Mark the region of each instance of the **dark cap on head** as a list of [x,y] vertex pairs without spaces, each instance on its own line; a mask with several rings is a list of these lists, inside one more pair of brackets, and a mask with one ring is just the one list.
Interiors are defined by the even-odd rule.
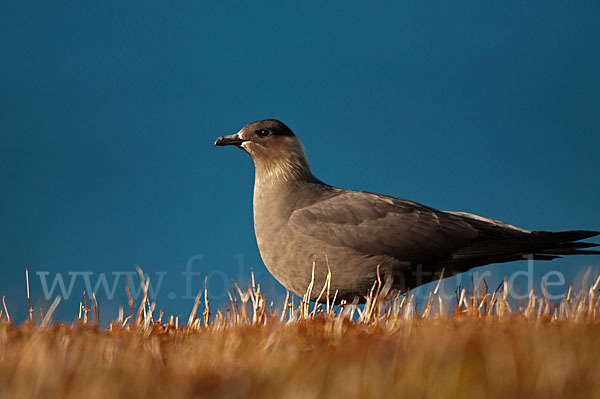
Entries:
[[276,119],[264,119],[266,120],[261,120],[250,123],[244,127],[244,130],[253,130],[257,133],[260,133],[261,130],[264,130],[266,134],[269,134],[275,136],[295,136],[291,129],[286,125],[282,122]]
[[219,137],[215,142],[215,146],[220,146],[233,145],[242,148],[241,145],[247,141],[252,141],[256,142],[263,141],[263,139],[272,139],[280,137],[295,137],[295,136],[291,129],[282,122],[275,119],[267,119],[253,122],[245,126],[237,133],[232,135]]

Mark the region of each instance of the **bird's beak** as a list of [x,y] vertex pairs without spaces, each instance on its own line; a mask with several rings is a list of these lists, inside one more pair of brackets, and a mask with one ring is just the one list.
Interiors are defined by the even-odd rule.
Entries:
[[244,140],[240,138],[238,133],[232,135],[222,136],[218,138],[217,139],[214,144],[216,146],[221,146],[234,145],[238,147],[242,146],[240,145],[246,140]]

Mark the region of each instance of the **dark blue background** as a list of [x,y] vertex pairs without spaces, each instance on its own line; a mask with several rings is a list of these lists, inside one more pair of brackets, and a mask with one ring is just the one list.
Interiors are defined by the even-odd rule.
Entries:
[[[191,279],[195,294],[208,273],[215,306],[222,306],[224,279],[235,279],[247,285],[251,266],[271,298],[285,293],[261,263],[253,233],[251,200],[254,169],[248,156],[234,149],[213,149],[215,137],[233,133],[250,121],[271,117],[285,121],[304,142],[315,174],[330,184],[409,198],[442,209],[469,211],[531,229],[600,229],[598,148],[600,143],[600,3],[551,1],[461,2],[332,2],[290,6],[275,2],[87,2],[2,2],[0,6],[0,268],[0,288],[15,319],[26,318],[24,269],[30,267],[34,305],[48,308],[37,272],[62,273],[78,271],[101,273],[132,270],[137,263],[155,280],[155,272],[167,272],[156,300],[167,313],[188,315],[193,300],[181,298],[186,289],[181,273],[191,256],[204,255],[192,268],[203,275]],[[598,266],[598,257],[577,257],[536,266],[536,270],[561,270],[572,278],[588,266]],[[58,317],[69,321],[76,315],[84,280],[76,280],[72,297],[60,305]],[[113,301],[98,293],[105,321],[116,317],[117,306],[126,304],[122,280]],[[525,266],[522,262],[492,267],[496,279]]]

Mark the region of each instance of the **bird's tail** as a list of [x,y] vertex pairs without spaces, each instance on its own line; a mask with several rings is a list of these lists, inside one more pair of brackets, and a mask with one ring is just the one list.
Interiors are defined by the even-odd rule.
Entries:
[[600,235],[599,231],[575,230],[557,232],[539,231],[525,232],[521,231],[499,238],[492,238],[478,241],[453,253],[451,257],[437,262],[452,271],[462,272],[474,267],[494,263],[508,262],[522,259],[549,260],[560,258],[565,255],[600,255],[600,250],[588,248],[600,247],[599,244],[587,242],[581,240]]
[[579,241],[599,235],[599,231],[579,230],[569,230],[567,231],[554,232],[540,231],[532,231],[530,236],[532,246],[531,250],[533,255],[538,259],[549,259],[558,258],[562,255],[596,255],[600,254],[600,250],[590,250],[585,248],[590,248],[599,247],[600,245],[594,243]]

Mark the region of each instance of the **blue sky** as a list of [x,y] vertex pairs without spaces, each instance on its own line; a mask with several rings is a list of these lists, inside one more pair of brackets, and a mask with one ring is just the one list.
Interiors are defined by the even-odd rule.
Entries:
[[[75,276],[71,298],[60,305],[58,317],[70,321],[76,314],[86,275],[93,285],[102,272],[112,284],[117,272],[133,272],[137,263],[156,281],[164,273],[156,301],[168,313],[188,315],[193,300],[184,297],[188,288],[195,294],[208,274],[215,305],[222,304],[223,289],[232,279],[247,284],[251,267],[272,299],[286,293],[269,275],[260,259],[253,234],[251,201],[254,169],[248,156],[232,148],[216,149],[211,145],[217,136],[233,133],[250,121],[272,117],[286,122],[304,143],[315,175],[334,186],[385,193],[410,199],[442,209],[467,211],[498,219],[529,229],[600,229],[598,148],[600,144],[600,27],[600,3],[547,1],[523,2],[374,2],[330,2],[289,6],[276,2],[129,2],[3,2],[0,6],[0,182],[0,289],[14,318],[26,318],[24,270],[30,268],[34,305],[47,308],[40,272],[46,272],[49,285],[57,273]],[[572,278],[589,266],[598,267],[599,257],[590,255],[534,265],[538,276],[546,270],[561,270]],[[126,304],[122,280],[112,300],[98,294],[104,321],[115,317],[117,306]],[[497,279],[527,266],[522,262],[489,268]],[[187,286],[183,275],[187,263],[197,273]]]

